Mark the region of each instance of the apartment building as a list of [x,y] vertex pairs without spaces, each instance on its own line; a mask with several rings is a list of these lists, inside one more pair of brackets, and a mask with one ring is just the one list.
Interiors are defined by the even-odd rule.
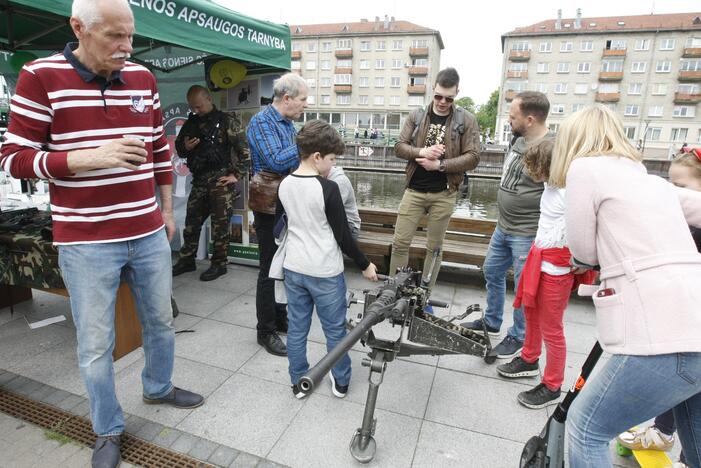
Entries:
[[529,90],[541,91],[549,97],[551,108],[548,124],[555,130],[566,116],[586,106],[598,102],[610,107],[622,118],[627,137],[642,150],[646,158],[666,158],[686,141],[689,145],[701,144],[701,117],[699,107],[701,100],[701,13],[664,14],[616,17],[583,18],[578,8],[575,18],[563,19],[559,9],[557,18],[518,28],[502,36],[503,63],[496,138],[502,143],[508,142],[511,136],[508,120],[509,109],[514,96],[520,91]]
[[325,120],[352,133],[357,126],[362,133],[366,129],[374,128],[386,135],[386,130],[395,132],[411,109],[426,104],[432,90],[432,85],[439,70],[441,51],[444,47],[440,33],[435,30],[385,16],[383,20],[377,16],[373,22],[366,19],[354,23],[315,24],[290,26],[292,37],[292,69],[306,79],[309,86],[309,107],[304,117],[305,121],[317,118]]

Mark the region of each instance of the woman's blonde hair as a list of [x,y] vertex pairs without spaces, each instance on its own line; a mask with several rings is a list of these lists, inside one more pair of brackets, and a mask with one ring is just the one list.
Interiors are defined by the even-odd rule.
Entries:
[[642,156],[631,144],[625,135],[621,121],[610,109],[601,105],[592,105],[572,114],[563,121],[559,128],[555,144],[548,183],[554,187],[565,188],[566,176],[572,161],[580,157],[603,156],[617,156],[631,159],[635,161],[642,161]]
[[695,149],[688,152],[684,152],[677,155],[671,164],[673,165],[677,165],[691,168],[693,176],[698,179],[701,179],[701,149]]

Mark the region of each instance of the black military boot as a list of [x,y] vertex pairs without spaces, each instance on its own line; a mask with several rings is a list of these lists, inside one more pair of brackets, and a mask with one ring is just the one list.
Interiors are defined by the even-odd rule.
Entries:
[[200,279],[202,281],[210,281],[214,280],[223,275],[227,273],[227,267],[224,265],[216,265],[212,264],[210,268],[201,274]]
[[195,262],[193,258],[180,258],[173,266],[172,271],[172,275],[177,276],[186,272],[196,271],[196,266]]

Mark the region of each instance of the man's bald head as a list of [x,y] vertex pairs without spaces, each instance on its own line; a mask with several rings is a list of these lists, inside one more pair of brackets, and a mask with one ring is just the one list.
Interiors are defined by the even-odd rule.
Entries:
[[202,116],[207,114],[213,110],[214,106],[211,94],[208,89],[200,85],[193,85],[188,90],[187,95],[187,99],[189,106],[193,113]]

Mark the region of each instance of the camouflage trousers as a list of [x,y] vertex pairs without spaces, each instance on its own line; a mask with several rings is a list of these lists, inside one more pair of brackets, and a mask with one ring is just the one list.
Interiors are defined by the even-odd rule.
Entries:
[[202,226],[207,217],[211,216],[211,237],[213,244],[213,254],[210,261],[214,265],[227,265],[227,252],[229,241],[229,221],[233,212],[234,192],[233,185],[221,185],[216,182],[224,173],[219,171],[193,180],[192,188],[188,198],[186,220],[183,234],[184,238],[184,243],[180,251],[180,258],[194,258],[197,251]]

